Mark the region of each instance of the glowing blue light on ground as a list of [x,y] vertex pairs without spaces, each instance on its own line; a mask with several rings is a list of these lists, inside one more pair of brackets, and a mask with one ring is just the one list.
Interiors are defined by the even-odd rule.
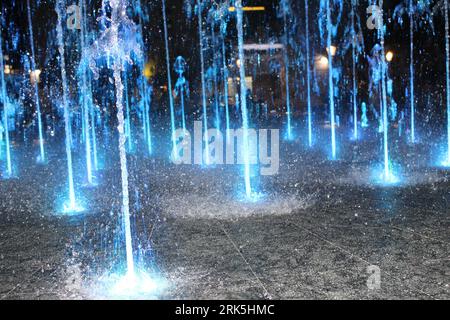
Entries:
[[65,193],[64,195],[60,197],[57,201],[57,213],[58,215],[69,216],[75,216],[85,212],[86,210],[85,201],[79,198],[75,201],[71,200]]
[[134,273],[126,272],[122,272],[107,274],[100,279],[100,287],[95,290],[94,294],[101,297],[106,296],[107,298],[119,300],[139,300],[158,299],[169,286],[167,280],[157,274],[152,274],[137,268]]
[[400,173],[400,169],[390,165],[389,168],[387,175],[384,166],[380,165],[374,168],[371,173],[371,179],[374,184],[389,186],[397,185],[401,183]]
[[448,152],[447,153],[447,148],[442,147],[439,151],[439,153],[437,157],[437,161],[435,161],[432,165],[439,167],[448,168],[450,168],[450,156]]
[[244,196],[242,192],[240,193],[238,193],[238,201],[245,203],[257,203],[263,201],[266,197],[266,195],[264,193],[258,192],[253,191],[250,195],[245,194]]
[[6,168],[2,168],[1,179],[6,180],[14,179],[18,177],[18,171],[14,163],[13,162],[11,169],[12,170],[10,170]]
[[77,214],[81,213],[85,211],[85,208],[82,206],[76,203],[72,203],[69,201],[63,205],[62,214],[66,215],[70,215]]
[[438,164],[441,166],[446,168],[450,168],[450,161],[447,159],[443,160]]

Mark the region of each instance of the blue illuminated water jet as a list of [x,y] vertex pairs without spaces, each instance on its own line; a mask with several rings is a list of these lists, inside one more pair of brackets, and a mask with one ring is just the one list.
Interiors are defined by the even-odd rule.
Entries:
[[[381,74],[382,96],[382,112],[383,130],[384,170],[384,180],[387,182],[391,181],[395,181],[396,179],[392,172],[390,167],[389,148],[389,142],[388,138],[389,130],[388,107],[387,98],[387,67],[385,49],[385,32],[384,17],[382,16],[380,17],[381,23],[381,28],[379,28],[378,33],[381,49]],[[382,10],[383,6],[383,0],[379,0],[379,6]]]
[[[41,108],[39,97],[39,91],[37,78],[36,76],[33,82],[34,86],[34,93],[36,109],[38,121],[39,139],[40,153],[39,162],[44,163],[46,162],[45,152],[44,148],[43,127],[42,119]],[[30,1],[28,0],[27,1],[28,24],[29,30],[29,36],[31,51],[31,66],[32,72],[36,72],[35,54],[34,41],[32,21],[31,14]]]
[[448,0],[444,0],[445,22],[445,27],[446,49],[446,99],[447,121],[447,154],[446,161],[444,161],[444,165],[450,167],[450,28],[449,19],[448,14],[449,16]]
[[127,146],[128,152],[132,152],[133,150],[132,126],[130,110],[131,108],[129,98],[128,79],[127,72],[125,72],[124,75],[124,97],[126,118],[125,127],[125,131],[127,139]]
[[331,128],[332,159],[336,159],[336,149],[335,116],[334,93],[333,67],[333,63],[332,44],[332,30],[331,17],[330,0],[327,0],[327,44],[328,52],[329,70],[328,75],[329,73],[329,102],[330,106]]
[[168,91],[170,110],[171,128],[172,150],[172,158],[175,159],[178,157],[177,152],[176,134],[175,119],[174,103],[173,99],[172,82],[171,78],[170,57],[168,39],[167,17],[166,16],[166,7],[165,0],[162,0],[162,7],[163,15],[164,29],[165,45],[166,59],[167,75],[168,87]]
[[210,17],[211,21],[211,27],[210,25],[211,33],[212,58],[213,64],[212,68],[213,72],[213,78],[214,90],[213,88],[214,93],[214,97],[215,121],[215,125],[217,130],[221,130],[220,112],[219,107],[218,90],[217,69],[218,71],[217,64],[216,42],[215,21],[215,15],[214,13],[216,9],[213,4],[211,8],[213,12],[212,17]]
[[[128,4],[126,0],[110,0],[109,3],[111,10],[110,26],[104,31],[100,37],[94,44],[90,50],[90,64],[95,80],[99,80],[99,71],[95,61],[102,58],[106,55],[110,55],[111,61],[110,69],[112,67],[115,87],[116,105],[118,122],[120,167],[121,173],[122,209],[123,226],[125,238],[126,260],[126,268],[125,279],[134,279],[139,276],[139,272],[135,269],[135,265],[131,227],[129,185],[129,178],[127,162],[124,108],[123,104],[124,100],[122,74],[126,63],[130,64],[134,63],[131,57],[133,53],[139,58],[142,54],[142,50],[135,36],[138,32],[138,29],[134,23],[127,15],[127,9]],[[136,289],[144,283],[130,282]]]
[[284,49],[283,53],[285,68],[285,79],[286,101],[287,123],[287,139],[290,140],[293,138],[292,133],[292,126],[291,122],[292,120],[290,92],[290,87],[289,89],[290,82],[289,69],[290,65],[288,47],[289,49],[289,43],[288,20],[288,16],[292,15],[288,1],[289,0],[281,0],[280,4],[282,12],[283,19],[284,41]]
[[[336,130],[336,125],[335,94],[334,75],[333,60],[334,52],[332,44],[333,36],[335,36],[337,32],[337,26],[340,22],[343,8],[343,2],[334,0],[321,0],[319,19],[320,18],[319,26],[322,37],[326,32],[326,45],[328,56],[328,81],[329,103],[330,116],[331,134],[331,159],[336,161],[337,155]],[[339,8],[336,25],[333,24],[331,13],[331,5],[338,5]]]
[[415,103],[414,70],[414,22],[413,15],[414,11],[413,2],[415,0],[409,0],[409,9],[410,31],[410,94],[411,116],[411,143],[416,143],[415,130]]
[[[138,63],[141,73],[138,81],[140,89],[142,110],[142,126],[144,138],[147,148],[148,155],[152,155],[152,139],[151,128],[150,115],[151,95],[152,91],[150,86],[148,85],[147,80],[144,75],[145,64],[144,60],[144,56],[140,57],[137,57]],[[148,16],[144,14],[142,7],[141,0],[138,0],[138,8],[139,24],[138,31],[139,29],[138,38],[139,44],[143,49],[145,46],[143,34],[143,28],[142,26],[143,22],[148,20]]]
[[310,49],[310,44],[309,21],[309,10],[308,1],[310,0],[305,0],[305,22],[306,44],[306,60],[307,82],[307,108],[308,116],[307,114],[308,120],[307,119],[308,127],[308,142],[310,148],[313,144],[312,125],[312,117],[311,94],[311,72]]
[[358,113],[357,94],[356,71],[356,63],[357,41],[355,21],[356,10],[357,0],[352,0],[351,4],[351,8],[352,40],[352,86],[353,114],[354,129],[353,130],[353,139],[356,140],[358,139]]
[[236,0],[235,7],[236,5],[237,19],[238,45],[239,58],[241,62],[240,65],[240,88],[241,108],[243,128],[243,146],[242,144],[244,159],[244,168],[245,190],[247,198],[252,198],[253,194],[251,185],[250,170],[249,140],[248,131],[249,125],[248,121],[247,104],[247,89],[245,79],[246,79],[245,64],[244,43],[243,20],[243,13],[242,0]]
[[429,22],[426,24],[420,23],[420,26],[430,26],[434,32],[433,21],[433,13],[431,10],[431,1],[429,0],[420,1],[410,0],[403,0],[401,4],[397,5],[394,12],[394,18],[397,18],[401,26],[403,23],[402,15],[407,15],[409,20],[410,50],[410,58],[409,69],[410,77],[409,96],[411,124],[410,141],[413,144],[417,142],[416,129],[416,112],[415,81],[415,70],[414,65],[415,61],[414,48],[415,50],[414,41],[414,29],[417,23],[415,18],[423,18],[424,21]]
[[225,41],[227,26],[225,19],[222,19],[221,29],[222,31],[222,41],[221,39],[222,47],[222,57],[223,71],[224,99],[226,118],[226,123],[227,139],[231,138],[230,137],[230,125],[229,102],[229,97],[228,92],[229,88],[228,83],[228,69],[226,55],[226,50]]
[[209,137],[208,130],[207,107],[206,94],[205,71],[204,53],[203,36],[202,8],[202,0],[197,0],[197,12],[198,18],[199,36],[200,52],[201,72],[202,94],[202,99],[203,121],[204,130],[205,150],[205,164],[210,165]]
[[[6,177],[12,177],[13,174],[11,157],[10,140],[9,131],[8,114],[9,100],[7,95],[5,78],[4,71],[4,60],[2,42],[3,44],[2,37],[2,24],[0,20],[0,59],[1,93],[1,99],[3,106],[3,128],[5,137],[6,159]],[[0,150],[2,147],[0,144]]]
[[180,56],[176,58],[174,66],[174,71],[178,74],[178,78],[175,87],[175,92],[176,96],[180,97],[181,110],[182,124],[183,131],[186,132],[186,127],[185,104],[185,95],[189,97],[189,88],[188,83],[186,79],[183,74],[186,70],[186,60]]
[[60,64],[62,83],[62,100],[64,112],[65,134],[65,146],[67,162],[69,193],[69,200],[64,206],[64,212],[78,212],[83,210],[77,203],[75,193],[73,174],[71,143],[71,136],[69,128],[70,126],[70,113],[68,103],[68,91],[65,58],[65,53],[63,32],[62,25],[62,11],[65,5],[63,0],[58,0],[55,8],[58,16],[57,29],[57,36],[58,50],[60,57]]
[[[91,134],[90,125],[95,125],[90,123],[90,110],[93,104],[92,99],[91,93],[88,88],[87,81],[88,81],[87,72],[87,61],[80,61],[81,84],[81,93],[83,117],[83,133],[85,145],[86,169],[87,181],[89,185],[94,185],[92,167],[91,144]],[[80,25],[81,29],[80,36],[81,49],[84,53],[86,45],[86,41],[85,18]],[[81,11],[83,15],[85,8],[84,1],[82,1]]]

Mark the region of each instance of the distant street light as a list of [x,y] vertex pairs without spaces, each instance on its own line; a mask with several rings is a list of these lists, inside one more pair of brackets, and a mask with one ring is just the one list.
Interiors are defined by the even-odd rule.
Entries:
[[386,56],[386,60],[389,62],[391,62],[393,59],[394,55],[392,51],[388,51],[390,52],[387,52]]
[[329,65],[329,61],[327,57],[323,56],[320,56],[317,61],[317,68],[320,70],[327,70]]
[[37,69],[36,70],[30,71],[30,80],[34,85],[34,83],[38,83],[40,82],[40,78],[41,70]]
[[[265,7],[263,6],[250,6],[246,7],[243,7],[243,11],[265,11]],[[234,7],[230,7],[229,10],[229,12],[235,12],[236,10],[236,8]]]
[[[337,51],[337,47],[332,45],[330,48],[331,48],[331,55],[334,57],[336,55]],[[329,54],[329,50],[327,47],[327,51]]]

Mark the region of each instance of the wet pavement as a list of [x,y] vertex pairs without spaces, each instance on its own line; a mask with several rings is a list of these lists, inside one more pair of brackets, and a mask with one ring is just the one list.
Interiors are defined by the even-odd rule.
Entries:
[[[448,203],[450,199],[448,174],[442,170],[411,166],[409,174],[415,178],[399,185],[385,186],[370,183],[369,177],[355,177],[354,172],[367,172],[368,164],[365,160],[329,162],[311,156],[284,161],[279,176],[258,179],[258,186],[267,197],[254,205],[237,200],[235,195],[242,180],[236,168],[217,167],[204,169],[199,167],[170,165],[164,160],[130,157],[131,189],[135,250],[138,243],[148,249],[142,260],[150,259],[159,275],[167,281],[167,287],[154,298],[170,299],[450,299],[450,219]],[[119,218],[120,206],[120,176],[117,167],[102,171],[96,188],[79,185],[76,192],[82,194],[87,210],[79,216],[58,215],[56,195],[64,193],[64,160],[55,160],[44,167],[31,163],[23,168],[18,179],[0,181],[0,299],[102,299],[110,296],[96,289],[96,279],[124,258]],[[379,284],[377,277],[368,270],[380,270]]]

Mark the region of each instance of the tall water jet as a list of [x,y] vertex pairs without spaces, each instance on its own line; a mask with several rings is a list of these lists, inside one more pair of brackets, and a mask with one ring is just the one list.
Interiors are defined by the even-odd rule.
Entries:
[[[91,123],[91,130],[92,142],[93,158],[93,162],[95,171],[99,171],[98,153],[97,144],[96,123],[96,114],[95,110],[94,105],[91,105],[90,113]],[[89,76],[89,92],[92,94],[91,78]]]
[[[44,146],[43,130],[43,126],[39,94],[38,82],[36,78],[33,84],[34,84],[34,92],[36,109],[38,121],[39,138],[40,154],[39,162],[44,163],[46,160]],[[35,52],[34,43],[34,39],[32,21],[31,15],[30,0],[27,0],[28,28],[29,26],[29,38],[31,50],[31,71],[34,72],[36,71]]]
[[[93,179],[92,164],[91,148],[90,125],[90,110],[92,107],[92,97],[87,84],[88,80],[87,73],[87,61],[82,57],[80,69],[81,77],[81,90],[83,109],[83,133],[85,141],[86,172],[88,185],[92,185],[94,183]],[[85,51],[86,43],[86,38],[85,21],[83,18],[83,22],[80,25],[80,39],[81,49],[83,53]],[[81,14],[84,15],[85,7],[84,0],[81,0]]]
[[69,213],[81,211],[81,208],[77,204],[75,193],[73,174],[71,146],[71,139],[72,139],[70,131],[70,114],[68,102],[68,91],[65,58],[65,52],[62,22],[63,17],[62,12],[64,9],[64,0],[58,0],[55,8],[58,16],[57,27],[57,36],[58,50],[60,57],[60,64],[62,83],[62,100],[64,113],[65,133],[65,146],[67,161],[69,196],[69,202],[64,205],[64,211]]
[[199,38],[200,49],[201,71],[202,95],[203,122],[203,126],[205,131],[204,135],[205,145],[205,164],[208,165],[210,164],[209,138],[208,131],[207,107],[206,94],[205,66],[204,59],[203,31],[202,10],[202,0],[197,0],[197,10],[198,18]]
[[228,141],[230,138],[230,125],[229,102],[229,89],[228,78],[229,74],[227,62],[227,53],[225,40],[226,40],[228,24],[229,14],[229,8],[230,4],[229,1],[225,1],[215,10],[214,17],[219,22],[220,30],[221,53],[222,61],[223,93],[223,97],[225,109],[225,117],[227,137]]
[[[425,16],[425,21],[429,22],[430,27],[434,30],[433,23],[433,14],[430,9],[431,4],[430,0],[417,1],[413,0],[403,0],[402,4],[397,5],[394,11],[394,18],[397,18],[401,26],[403,23],[402,15],[407,15],[409,20],[410,50],[410,62],[409,66],[410,80],[409,91],[411,120],[410,118],[411,125],[410,140],[413,144],[417,142],[416,131],[416,108],[415,85],[415,70],[414,65],[415,61],[414,48],[415,50],[414,41],[414,28],[416,25],[416,17],[419,18],[423,15]],[[421,27],[423,26],[422,22],[417,22]]]
[[226,28],[225,26],[225,31],[223,28],[222,31],[222,57],[223,71],[224,95],[224,99],[226,118],[226,125],[227,137],[229,140],[230,134],[230,124],[229,103],[229,97],[228,92],[229,88],[228,83],[228,67],[227,65],[225,41]]
[[[337,33],[343,10],[343,1],[335,0],[320,0],[319,24],[319,28],[322,41],[322,44],[326,46],[328,57],[326,65],[328,69],[328,80],[329,102],[331,133],[331,159],[336,161],[337,155],[336,130],[335,90],[334,78],[337,74],[333,67],[333,57],[336,53],[337,48],[332,46],[332,42],[333,38]],[[333,4],[333,10],[336,6],[336,24],[333,24],[331,13],[331,7]]]
[[138,33],[137,28],[127,15],[127,0],[109,0],[109,5],[111,8],[110,26],[103,32],[99,39],[95,42],[90,50],[90,66],[95,80],[99,80],[99,71],[96,65],[96,60],[105,56],[110,56],[114,79],[118,125],[119,141],[118,149],[119,149],[121,177],[122,201],[123,225],[125,237],[126,261],[126,274],[122,281],[117,284],[118,289],[133,289],[146,290],[146,283],[139,283],[140,274],[135,272],[135,265],[131,227],[129,187],[129,179],[127,163],[126,142],[125,122],[123,101],[124,96],[123,94],[124,86],[122,80],[122,73],[125,69],[125,63],[132,64],[133,62],[131,58],[132,53],[139,58],[142,54],[138,39],[134,36]]
[[333,68],[332,38],[332,32],[331,13],[330,0],[326,0],[327,32],[327,40],[328,62],[328,67],[329,97],[331,132],[332,159],[335,160],[337,155],[336,146],[336,139],[335,110],[334,91]]
[[170,61],[170,57],[168,39],[167,17],[166,16],[166,1],[162,0],[163,21],[164,25],[165,46],[166,58],[167,75],[168,87],[169,103],[170,107],[171,127],[172,149],[172,155],[173,159],[178,158],[177,151],[175,119],[174,103],[173,98],[172,85],[171,74]]
[[352,89],[353,111],[353,122],[354,122],[353,137],[356,141],[358,138],[358,112],[357,95],[356,72],[356,51],[357,41],[356,37],[355,16],[355,12],[357,4],[357,0],[352,0],[351,4],[351,8],[352,40],[352,83],[353,91]]
[[416,143],[415,128],[415,108],[414,73],[414,21],[413,17],[414,11],[413,0],[409,0],[409,10],[410,32],[410,96],[411,118],[411,143]]
[[305,22],[306,44],[306,60],[307,82],[307,110],[308,116],[307,114],[308,120],[308,139],[309,147],[312,147],[313,143],[312,126],[312,117],[311,94],[311,73],[310,50],[310,45],[309,22],[309,6],[308,1],[310,0],[305,0]]
[[243,129],[243,146],[244,168],[245,190],[247,199],[252,199],[252,191],[250,173],[250,165],[249,136],[248,131],[249,125],[248,121],[247,104],[247,89],[245,80],[246,78],[245,65],[244,42],[243,19],[243,13],[242,0],[236,0],[235,4],[236,8],[237,18],[238,46],[238,52],[239,60],[241,61],[239,69],[240,73],[240,95]]
[[214,102],[215,106],[216,122],[216,129],[219,130],[221,129],[221,119],[219,105],[218,90],[217,67],[217,56],[215,48],[216,42],[215,26],[214,19],[213,20],[211,27],[212,38],[213,56],[213,68],[214,74],[213,72],[214,92]]
[[[152,153],[152,138],[151,129],[150,114],[151,94],[151,90],[144,75],[144,67],[145,69],[144,57],[141,57],[138,61],[141,72],[139,79],[140,90],[141,94],[142,112],[143,132],[148,154],[151,155]],[[139,9],[139,31],[138,38],[141,48],[145,47],[144,41],[143,30],[142,24],[146,18],[142,9],[141,0],[138,0],[137,4]]]
[[125,110],[126,116],[125,131],[127,139],[127,144],[128,152],[132,152],[133,148],[132,131],[131,125],[132,127],[131,116],[131,108],[129,99],[128,78],[127,74],[125,72],[123,81],[124,83],[124,92]]
[[182,122],[182,127],[185,133],[186,131],[186,127],[185,104],[185,93],[187,97],[189,94],[189,89],[187,81],[184,76],[184,72],[186,71],[186,60],[180,56],[176,58],[174,66],[174,71],[178,74],[178,78],[175,87],[175,94],[180,97],[181,110]]
[[[394,182],[394,177],[391,172],[390,164],[389,151],[389,142],[388,138],[389,124],[388,114],[387,95],[387,84],[386,86],[387,69],[385,49],[385,32],[384,17],[380,16],[381,26],[378,31],[381,49],[381,75],[382,97],[382,111],[383,125],[384,165],[384,169],[383,180],[386,182]],[[383,11],[383,0],[379,0],[379,8]]]
[[291,14],[289,6],[288,0],[281,0],[280,5],[282,12],[283,21],[284,39],[284,49],[283,54],[285,69],[285,86],[286,102],[287,124],[287,139],[290,140],[292,139],[292,126],[291,122],[292,120],[290,92],[290,82],[289,69],[290,65],[289,56],[289,42],[288,19],[288,15]]
[[450,166],[450,33],[449,16],[448,0],[444,0],[445,23],[445,27],[446,49],[446,89],[447,123],[447,160],[445,161],[447,166]]
[[[93,171],[99,171],[98,154],[97,141],[96,126],[95,109],[93,97],[92,79],[90,74],[87,69],[87,65],[85,65],[85,70],[87,78],[87,86],[89,102],[89,114],[91,122],[90,130],[91,130],[90,136],[92,137],[92,151]],[[82,10],[81,12],[83,17],[82,22],[84,27],[86,38],[85,36],[86,42],[88,39],[87,34],[86,29],[87,31],[87,16],[86,1],[82,0]],[[88,61],[83,61],[86,63]]]
[[[0,63],[1,89],[1,93],[3,108],[3,125],[5,138],[6,150],[6,171],[7,177],[11,177],[13,174],[12,170],[12,166],[10,146],[9,128],[8,117],[8,112],[9,100],[7,94],[6,88],[6,84],[4,72],[4,60],[2,42],[2,24],[0,20]],[[1,144],[0,147],[1,150]]]

